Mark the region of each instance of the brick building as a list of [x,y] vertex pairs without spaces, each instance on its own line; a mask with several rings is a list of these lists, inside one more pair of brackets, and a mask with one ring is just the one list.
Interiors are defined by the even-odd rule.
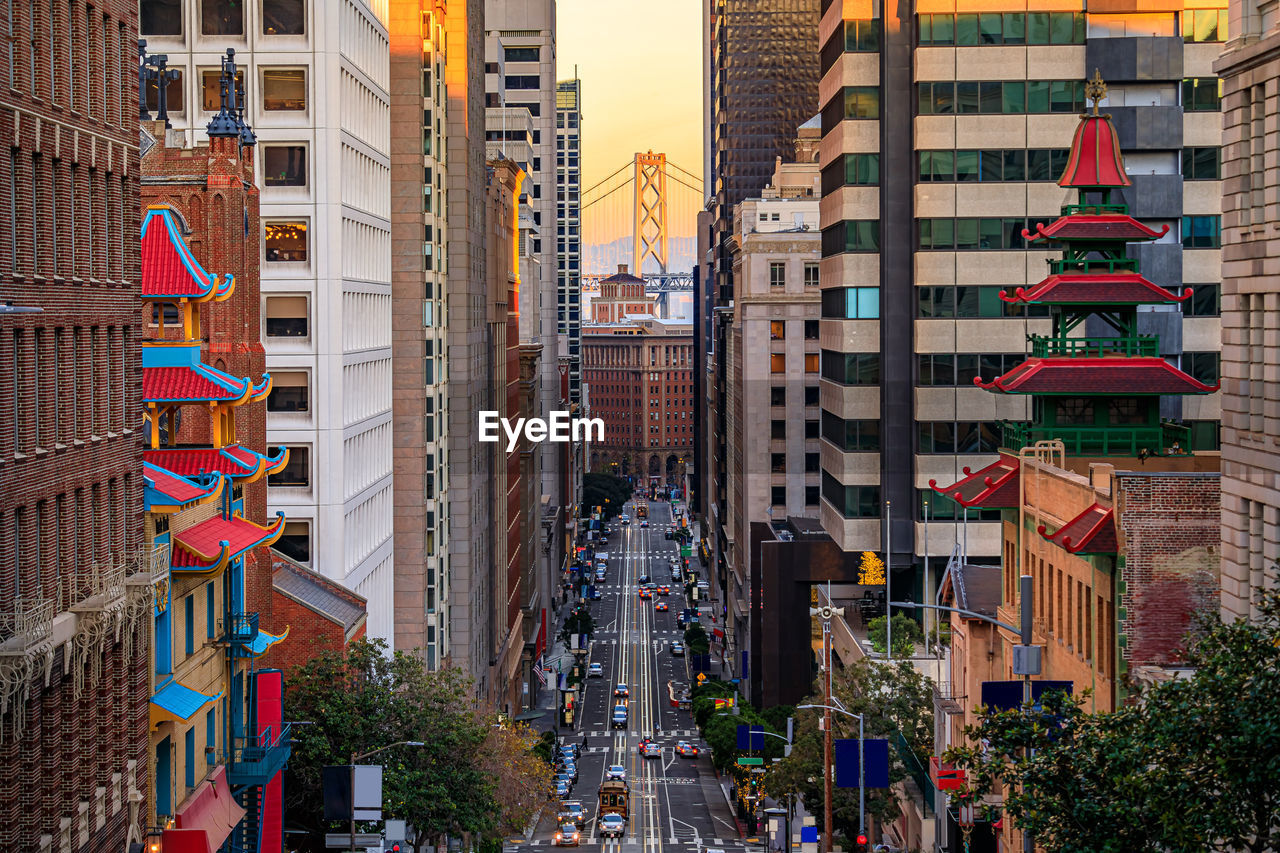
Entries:
[[0,406],[5,415],[0,437],[0,652],[0,849],[28,851],[124,850],[127,842],[140,840],[148,799],[147,745],[150,560],[141,549],[143,529],[141,451],[137,430],[140,393],[138,263],[137,7],[133,0],[10,5],[8,56],[0,65],[0,131],[8,152],[0,160],[0,194],[6,201],[6,226],[0,239]]
[[617,322],[588,324],[583,326],[583,362],[587,416],[604,420],[604,441],[590,444],[589,470],[639,478],[649,486],[683,484],[684,467],[691,459],[693,441],[692,404],[692,325],[633,314]]

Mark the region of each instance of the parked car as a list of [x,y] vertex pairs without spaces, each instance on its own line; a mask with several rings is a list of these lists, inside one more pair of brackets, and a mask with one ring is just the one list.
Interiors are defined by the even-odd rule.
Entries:
[[602,664],[595,662],[588,665],[588,677],[598,678],[599,677],[603,677],[603,669]]

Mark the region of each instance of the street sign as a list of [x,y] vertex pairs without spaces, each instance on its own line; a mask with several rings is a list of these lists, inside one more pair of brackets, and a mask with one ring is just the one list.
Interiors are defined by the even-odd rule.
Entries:
[[764,761],[763,757],[739,757],[736,762],[738,766],[758,766],[763,765]]

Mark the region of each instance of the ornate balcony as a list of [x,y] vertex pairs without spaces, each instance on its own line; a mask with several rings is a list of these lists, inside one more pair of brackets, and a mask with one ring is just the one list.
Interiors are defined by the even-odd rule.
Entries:
[[269,783],[283,767],[291,755],[291,724],[287,723],[277,728],[268,727],[259,736],[234,738],[228,766],[228,781],[233,787],[244,786],[260,786]]
[[1055,338],[1037,335],[1031,335],[1032,357],[1074,357],[1095,358],[1113,355],[1140,357],[1158,357],[1158,338],[1154,336],[1116,337],[1085,337]]

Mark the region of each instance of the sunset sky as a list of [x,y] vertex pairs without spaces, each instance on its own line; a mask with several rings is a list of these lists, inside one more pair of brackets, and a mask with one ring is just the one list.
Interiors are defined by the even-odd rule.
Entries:
[[583,189],[590,187],[632,158],[636,151],[666,152],[669,160],[701,177],[702,147],[700,5],[692,0],[558,0],[557,47],[558,80],[573,78],[575,63],[583,85]]

